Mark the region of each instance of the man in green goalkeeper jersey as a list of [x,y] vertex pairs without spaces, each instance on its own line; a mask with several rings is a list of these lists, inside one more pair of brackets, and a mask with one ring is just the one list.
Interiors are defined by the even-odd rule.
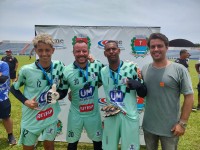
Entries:
[[[54,150],[54,140],[56,136],[57,131],[57,127],[58,115],[60,111],[60,106],[57,100],[61,99],[65,97],[67,93],[67,91],[62,84],[61,80],[63,75],[64,64],[59,61],[52,61],[51,57],[54,52],[53,44],[53,40],[51,36],[47,34],[42,34],[37,36],[33,39],[33,43],[35,51],[39,58],[36,62],[24,66],[19,70],[18,80],[14,82],[11,88],[11,91],[16,98],[23,103],[22,109],[21,132],[19,143],[23,145],[23,150],[34,150],[34,145],[38,138],[42,132],[42,140],[44,140],[44,150]],[[19,87],[24,86],[24,91],[22,95]]]
[[75,59],[75,61],[67,66],[64,71],[64,77],[63,79],[70,89],[71,91],[71,104],[68,116],[67,133],[68,150],[76,150],[79,139],[80,139],[83,128],[86,130],[88,136],[93,142],[94,150],[102,150],[102,129],[101,120],[98,102],[98,88],[102,83],[100,75],[100,71],[103,66],[99,61],[95,61],[91,63],[88,61],[89,53],[88,46],[86,42],[79,40],[81,41],[77,41],[73,47],[73,52]]
[[116,41],[109,41],[105,44],[104,53],[105,57],[107,57],[109,65],[102,68],[101,73],[103,85],[106,96],[106,100],[109,105],[116,107],[121,111],[114,116],[106,117],[104,121],[103,140],[103,150],[118,150],[118,144],[121,137],[121,149],[124,150],[130,149],[131,150],[139,150],[140,146],[139,139],[139,117],[137,109],[137,95],[141,97],[145,97],[147,92],[145,85],[143,83],[142,79],[140,79],[139,69],[135,64],[130,62],[128,63],[123,61],[119,59],[120,50]]

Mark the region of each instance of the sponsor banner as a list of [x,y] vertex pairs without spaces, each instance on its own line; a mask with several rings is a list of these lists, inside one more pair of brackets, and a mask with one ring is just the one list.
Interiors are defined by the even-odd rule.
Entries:
[[[96,59],[100,60],[103,64],[108,64],[107,60],[104,55],[104,49],[105,43],[109,40],[115,40],[120,48],[121,51],[120,56],[121,60],[126,61],[132,61],[138,64],[141,69],[144,64],[152,62],[147,45],[147,39],[151,33],[156,32],[160,32],[160,27],[134,27],[112,26],[76,26],[54,25],[47,25],[43,26],[37,25],[35,27],[35,33],[38,34],[43,33],[47,33],[53,36],[55,44],[54,43],[55,50],[52,59],[62,61],[66,66],[74,61],[74,57],[72,52],[73,50],[73,45],[76,40],[82,40],[88,43],[88,45],[90,52],[94,57]],[[66,136],[67,118],[70,105],[69,101],[66,96],[65,100],[60,101],[61,108],[61,112],[59,115],[59,122],[58,126],[59,128],[58,135],[55,140],[58,141],[66,141]],[[104,92],[102,86],[99,89],[99,103],[100,107],[105,105],[106,101]],[[143,100],[138,99],[138,112],[140,115],[140,125],[141,125],[143,117],[143,106],[144,108]],[[81,137],[80,142],[92,142],[88,138],[86,133],[84,129]],[[83,111],[88,111],[94,108],[91,104],[88,106],[82,106],[80,109]],[[141,130],[140,141],[141,145],[144,145],[143,132],[141,126],[140,126]],[[83,97],[84,93],[81,93]]]

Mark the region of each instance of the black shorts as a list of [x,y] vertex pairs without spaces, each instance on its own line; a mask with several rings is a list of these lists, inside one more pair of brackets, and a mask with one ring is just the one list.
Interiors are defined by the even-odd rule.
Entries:
[[12,72],[10,72],[10,79],[15,79],[16,77],[16,71]]
[[10,117],[11,109],[11,104],[9,99],[5,100],[0,102],[0,117],[1,119],[5,119]]

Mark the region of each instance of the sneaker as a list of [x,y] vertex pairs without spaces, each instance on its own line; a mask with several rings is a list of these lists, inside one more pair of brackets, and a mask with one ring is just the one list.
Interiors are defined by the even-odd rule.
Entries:
[[197,108],[193,107],[192,106],[192,111],[197,111]]
[[16,145],[17,143],[15,137],[12,135],[8,137],[8,141],[9,145]]
[[197,110],[200,110],[200,103],[197,107]]

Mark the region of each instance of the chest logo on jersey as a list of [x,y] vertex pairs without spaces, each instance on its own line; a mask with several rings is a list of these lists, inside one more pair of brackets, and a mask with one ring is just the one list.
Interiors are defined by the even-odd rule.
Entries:
[[80,112],[88,112],[93,110],[94,108],[94,104],[92,103],[93,104],[80,105]]
[[47,105],[46,99],[45,96],[47,92],[45,92],[41,94],[38,100],[38,107],[39,109]]
[[117,91],[110,91],[110,98],[111,102],[123,102],[123,97],[124,99],[123,94],[123,92],[119,90],[115,90]]
[[53,114],[53,109],[51,108],[49,108],[43,111],[40,111],[36,116],[36,120],[41,121],[39,120],[44,120],[52,116]]
[[84,89],[84,88],[79,90],[79,97],[81,98],[85,98],[93,96],[94,92],[94,89],[96,89],[92,86],[91,85],[88,89]]

